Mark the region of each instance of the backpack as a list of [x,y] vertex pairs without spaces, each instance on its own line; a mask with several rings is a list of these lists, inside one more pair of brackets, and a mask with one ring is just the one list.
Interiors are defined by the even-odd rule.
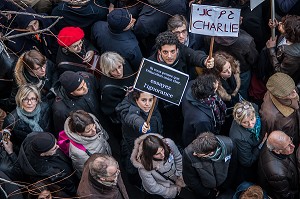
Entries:
[[69,151],[70,143],[77,148],[85,152],[90,156],[91,156],[91,153],[81,144],[75,142],[71,139],[69,138],[65,132],[66,131],[63,131],[59,132],[59,134],[57,144],[64,153],[69,157]]

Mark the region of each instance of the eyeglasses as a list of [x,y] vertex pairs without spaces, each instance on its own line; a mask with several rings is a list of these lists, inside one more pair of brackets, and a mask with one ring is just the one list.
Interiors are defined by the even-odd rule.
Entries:
[[244,104],[244,105],[236,110],[236,113],[239,114],[246,110],[250,109],[252,106],[249,104]]
[[43,65],[38,67],[31,70],[40,71],[41,71],[43,67],[45,69],[46,68],[46,64]]
[[38,99],[36,98],[29,98],[31,99],[27,98],[22,99],[22,102],[26,103],[33,102],[31,103],[36,103]]
[[177,36],[181,35],[182,34],[186,34],[187,33],[187,29],[185,29],[181,31],[173,31],[173,33]]

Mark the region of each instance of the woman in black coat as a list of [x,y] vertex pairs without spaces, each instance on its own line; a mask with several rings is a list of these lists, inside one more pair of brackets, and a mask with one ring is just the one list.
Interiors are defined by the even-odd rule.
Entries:
[[41,96],[39,91],[37,87],[33,85],[27,84],[23,84],[19,89],[16,95],[17,108],[9,114],[7,116],[4,121],[3,126],[5,128],[11,129],[11,141],[13,142],[15,151],[18,153],[21,144],[28,134],[34,131],[40,132],[42,131],[51,132],[51,114],[49,105],[46,103],[41,101]]
[[237,155],[239,164],[240,176],[243,180],[249,180],[254,179],[257,165],[257,160],[259,156],[260,150],[267,138],[267,133],[261,131],[261,122],[260,117],[258,113],[258,106],[247,101],[237,103],[234,107],[233,114],[234,121],[232,123],[230,131],[229,136],[233,141],[237,149]]

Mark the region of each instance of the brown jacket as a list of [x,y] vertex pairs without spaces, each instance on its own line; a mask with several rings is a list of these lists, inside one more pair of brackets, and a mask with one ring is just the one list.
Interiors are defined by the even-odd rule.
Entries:
[[[269,91],[267,91],[264,97],[264,101],[259,112],[260,112],[261,117],[262,131],[263,134],[267,132],[269,135],[272,131],[276,130],[280,130],[284,132],[289,136],[293,137],[294,141],[294,143],[298,143],[300,124],[299,118],[300,112],[299,114],[299,109],[293,109],[288,107],[281,104],[277,101],[273,102],[271,98],[271,95]],[[291,112],[288,111],[291,110]]]
[[83,199],[93,199],[97,198],[106,199],[129,199],[125,186],[121,177],[119,174],[117,186],[108,187],[103,185],[94,179],[89,174],[89,163],[96,159],[100,155],[98,154],[93,154],[86,162],[83,171],[79,186],[77,192],[78,196]]

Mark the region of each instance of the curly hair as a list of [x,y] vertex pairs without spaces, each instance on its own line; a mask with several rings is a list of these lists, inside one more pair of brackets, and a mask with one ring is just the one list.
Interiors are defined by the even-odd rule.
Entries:
[[293,43],[299,43],[300,41],[300,16],[294,15],[286,15],[286,16],[282,18],[282,22],[284,27],[284,35],[287,40]]
[[204,99],[214,94],[216,89],[214,83],[218,82],[217,81],[217,77],[215,75],[211,74],[205,74],[198,76],[198,77],[192,85],[191,88],[193,96],[197,99]]
[[160,33],[156,38],[156,43],[155,45],[157,50],[161,50],[161,47],[165,45],[176,45],[176,48],[180,47],[179,46],[179,41],[176,35],[173,33],[169,31],[167,31]]

